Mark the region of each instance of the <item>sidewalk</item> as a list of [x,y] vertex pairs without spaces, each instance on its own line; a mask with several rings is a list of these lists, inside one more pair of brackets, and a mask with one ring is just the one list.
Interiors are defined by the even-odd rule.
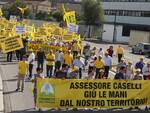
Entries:
[[4,112],[4,108],[3,97],[3,87],[1,75],[0,76],[0,113],[3,113]]

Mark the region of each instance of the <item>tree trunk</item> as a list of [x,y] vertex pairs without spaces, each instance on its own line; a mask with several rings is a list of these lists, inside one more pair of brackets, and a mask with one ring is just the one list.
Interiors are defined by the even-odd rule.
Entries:
[[91,38],[91,29],[89,24],[88,29],[88,38]]

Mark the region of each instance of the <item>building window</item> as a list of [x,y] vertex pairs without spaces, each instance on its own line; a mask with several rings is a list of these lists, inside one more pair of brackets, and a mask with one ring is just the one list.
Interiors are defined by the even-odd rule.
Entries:
[[138,11],[124,10],[105,10],[105,15],[111,15],[124,16],[129,16],[142,17],[150,17],[150,11]]
[[130,27],[127,26],[123,26],[122,35],[123,36],[130,36]]
[[133,30],[146,31],[150,31],[150,27],[149,26],[135,25],[124,25],[123,28],[122,32],[122,36],[130,36],[130,31]]

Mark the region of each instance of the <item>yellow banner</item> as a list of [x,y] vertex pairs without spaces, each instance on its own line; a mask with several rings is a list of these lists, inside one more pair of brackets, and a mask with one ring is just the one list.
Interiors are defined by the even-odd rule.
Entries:
[[105,80],[68,80],[48,79],[38,79],[37,86],[37,107],[42,108],[93,108],[125,108],[138,106],[145,105],[150,105],[150,91],[149,87],[150,85],[150,81],[125,81]]
[[71,11],[69,12],[65,12],[64,17],[63,16],[65,23],[66,21],[67,26],[71,23],[76,25],[76,22],[75,11]]
[[61,49],[62,49],[62,51],[66,52],[67,50],[67,48],[58,46],[54,46],[45,44],[33,44],[29,43],[28,45],[28,49],[29,51],[32,50],[36,52],[39,51],[40,47],[41,48],[47,53],[51,50],[55,51]]
[[2,36],[0,36],[0,44],[5,41],[6,37]]
[[21,40],[20,36],[12,36],[14,37],[9,37],[2,41],[1,45],[3,53],[7,53],[13,51],[18,50],[22,48],[23,48],[22,38]]

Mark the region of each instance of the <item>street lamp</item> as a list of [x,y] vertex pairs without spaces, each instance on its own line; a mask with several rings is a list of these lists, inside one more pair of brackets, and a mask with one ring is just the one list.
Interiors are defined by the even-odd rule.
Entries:
[[117,12],[115,12],[114,25],[113,38],[113,43],[117,42],[116,41],[117,30],[116,29],[116,24]]

